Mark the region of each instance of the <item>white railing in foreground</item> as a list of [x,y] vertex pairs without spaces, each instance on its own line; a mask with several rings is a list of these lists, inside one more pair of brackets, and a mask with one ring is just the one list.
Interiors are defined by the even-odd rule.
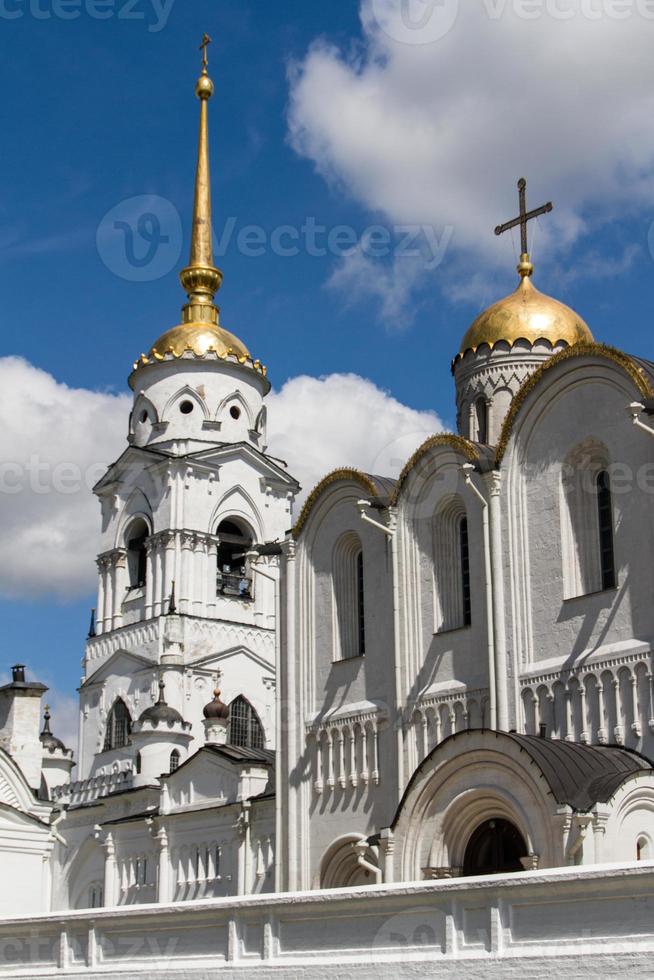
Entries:
[[640,864],[527,872],[513,875],[365,888],[82,911],[0,920],[0,977],[114,977],[169,976],[179,978],[281,977],[321,980],[327,975],[368,980],[431,977],[550,977],[565,971],[577,977],[619,976],[651,977],[654,948],[654,861]]

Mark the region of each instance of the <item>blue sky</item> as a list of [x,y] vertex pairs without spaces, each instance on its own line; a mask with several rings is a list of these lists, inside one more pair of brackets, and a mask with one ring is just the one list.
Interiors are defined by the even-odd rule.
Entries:
[[[509,20],[474,25],[464,14],[446,36],[429,44],[393,46],[393,30],[379,32],[379,18],[393,15],[394,0],[334,3],[173,0],[166,18],[150,0],[137,0],[127,19],[125,0],[107,0],[101,20],[90,0],[1,0],[0,5],[3,152],[0,161],[0,284],[3,307],[2,355],[18,355],[66,386],[122,394],[133,359],[176,319],[183,298],[176,275],[186,256],[198,109],[193,94],[202,32],[211,33],[210,66],[217,90],[210,107],[215,235],[229,218],[234,231],[219,263],[226,275],[220,298],[224,325],[242,337],[266,365],[275,388],[298,376],[351,372],[369,380],[412,410],[434,412],[450,427],[454,417],[450,358],[478,309],[512,289],[515,241],[493,239],[492,228],[516,212],[515,181],[526,170],[532,206],[554,197],[553,223],[537,230],[538,285],[578,309],[599,340],[654,358],[649,322],[654,290],[648,235],[654,219],[651,58],[640,58],[633,41],[651,44],[654,24],[519,23]],[[22,659],[46,682],[71,691],[77,683],[92,594],[52,589],[1,600],[0,672]],[[427,224],[451,236],[439,267],[415,273],[390,256],[356,267],[332,255],[278,255],[267,245],[256,258],[238,247],[238,232],[253,224],[267,237],[285,224],[300,229],[309,219],[329,229],[345,224],[364,237],[371,225]],[[169,253],[180,258],[166,274],[131,282],[119,252],[100,254],[96,239],[110,210],[130,221],[130,199],[146,195],[172,237]],[[574,38],[595,29],[604,33],[578,49],[578,75],[554,79],[548,65]],[[526,82],[540,96],[530,111],[519,99],[525,65],[511,55],[519,30],[526,30],[535,47]],[[492,146],[484,126],[495,117],[506,122]],[[378,285],[404,280],[410,285],[380,299]],[[489,59],[491,29],[509,54]],[[429,103],[430,78],[441,102]],[[167,219],[181,216],[182,237]]]

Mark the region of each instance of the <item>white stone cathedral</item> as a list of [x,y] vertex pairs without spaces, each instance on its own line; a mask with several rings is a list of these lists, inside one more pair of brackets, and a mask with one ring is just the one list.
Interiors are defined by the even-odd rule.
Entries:
[[573,310],[537,291],[525,243],[515,292],[483,312],[466,332],[453,363],[459,432],[431,437],[406,464],[398,480],[344,468],[331,473],[313,490],[292,527],[297,481],[266,450],[266,372],[241,341],[222,327],[214,298],[222,279],[212,257],[207,111],[213,88],[205,66],[196,88],[201,112],[191,257],[180,278],[188,297],[180,324],[164,333],[134,365],[127,449],[95,487],[101,508],[98,602],[86,648],[81,686],[79,758],[71,781],[72,754],[40,720],[44,689],[16,665],[12,682],[0,689],[0,869],[17,883],[0,895],[2,913],[95,908],[406,882],[644,860],[654,856],[654,710],[651,644],[654,640],[654,421],[654,364],[595,342],[589,327]]

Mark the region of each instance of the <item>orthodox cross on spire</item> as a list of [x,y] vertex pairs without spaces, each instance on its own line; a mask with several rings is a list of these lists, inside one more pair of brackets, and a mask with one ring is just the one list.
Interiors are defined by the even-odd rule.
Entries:
[[205,75],[207,74],[208,64],[208,56],[207,49],[212,40],[206,32],[203,36],[201,44],[199,48],[202,52],[202,74]]
[[527,183],[525,178],[521,178],[518,182],[520,214],[517,218],[511,220],[495,228],[495,235],[499,236],[515,227],[520,226],[521,232],[521,265],[529,265],[528,232],[528,222],[553,210],[552,201],[538,208],[528,212],[526,201],[526,191]]

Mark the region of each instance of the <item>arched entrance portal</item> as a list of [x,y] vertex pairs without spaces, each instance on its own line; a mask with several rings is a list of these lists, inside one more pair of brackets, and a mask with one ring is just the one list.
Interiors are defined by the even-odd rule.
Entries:
[[509,821],[497,818],[485,821],[472,834],[465,851],[463,871],[464,875],[478,875],[506,873],[525,870],[521,861],[528,853],[527,846],[519,830]]

